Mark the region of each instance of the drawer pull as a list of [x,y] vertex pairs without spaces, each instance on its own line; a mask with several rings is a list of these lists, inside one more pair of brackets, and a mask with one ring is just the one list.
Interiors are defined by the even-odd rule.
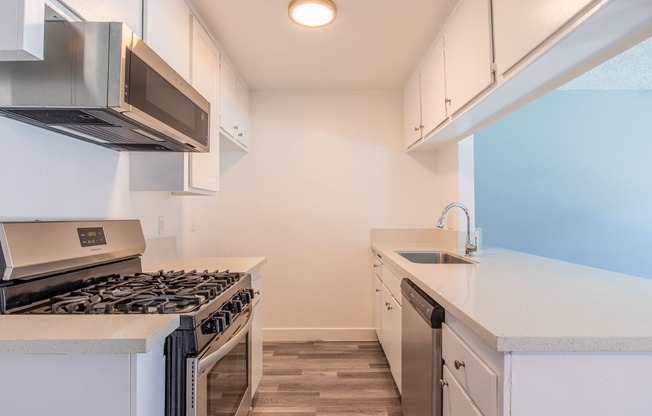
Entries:
[[255,293],[256,295],[260,295],[261,294],[260,290],[259,290],[255,291]]
[[449,385],[448,381],[441,379],[440,380],[440,385],[443,389],[443,387],[447,387]]
[[455,360],[454,363],[455,368],[458,370],[462,367],[465,367],[465,363],[462,361]]

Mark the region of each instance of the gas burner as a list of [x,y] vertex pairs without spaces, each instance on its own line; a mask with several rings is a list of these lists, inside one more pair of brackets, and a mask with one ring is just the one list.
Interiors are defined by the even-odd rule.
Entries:
[[113,275],[100,282],[84,288],[50,298],[49,302],[31,311],[33,313],[69,314],[137,314],[190,313],[195,311],[218,296],[241,279],[244,274],[225,271],[175,271],[161,271],[151,274],[141,272],[125,276]]

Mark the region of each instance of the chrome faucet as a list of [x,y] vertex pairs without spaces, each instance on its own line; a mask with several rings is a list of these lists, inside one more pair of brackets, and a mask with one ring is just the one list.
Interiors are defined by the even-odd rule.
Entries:
[[437,228],[443,229],[445,224],[447,212],[453,207],[457,207],[463,210],[466,215],[467,225],[467,231],[465,247],[465,251],[466,255],[472,256],[477,250],[477,238],[476,236],[473,243],[471,240],[470,217],[469,209],[460,203],[451,203],[444,209],[437,223]]

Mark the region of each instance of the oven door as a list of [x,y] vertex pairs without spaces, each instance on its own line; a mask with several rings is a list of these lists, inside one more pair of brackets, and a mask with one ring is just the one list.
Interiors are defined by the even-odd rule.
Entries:
[[186,416],[248,416],[251,406],[252,395],[251,386],[251,356],[252,352],[251,335],[252,316],[253,310],[249,307],[239,315],[223,334],[205,348],[198,356],[187,359],[187,407]]

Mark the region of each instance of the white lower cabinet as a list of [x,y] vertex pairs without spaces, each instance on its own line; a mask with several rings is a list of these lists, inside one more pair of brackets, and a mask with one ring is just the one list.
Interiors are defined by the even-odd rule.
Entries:
[[401,349],[402,313],[400,283],[400,278],[398,277],[381,263],[380,257],[374,254],[374,320],[375,330],[389,364],[390,370],[399,392],[402,392],[401,373],[402,347]]
[[442,411],[443,416],[484,416],[475,405],[470,397],[445,365],[443,368],[443,380],[442,387],[443,391],[442,398]]
[[382,313],[381,314],[381,332],[382,338],[381,343],[389,364],[391,373],[399,391],[402,391],[401,382],[401,314],[402,310],[401,306],[389,291],[385,285],[382,285],[381,290]]
[[374,300],[373,305],[374,311],[373,313],[374,327],[378,341],[381,342],[382,340],[381,313],[382,315],[381,288],[382,288],[381,271],[381,264],[380,260],[374,252],[373,257],[373,272],[372,274],[374,290]]
[[263,371],[263,350],[262,327],[262,305],[263,301],[262,292],[262,280],[260,271],[252,272],[252,287],[254,291],[254,296],[253,317],[251,338],[252,346],[252,395],[256,393],[262,377]]
[[4,373],[0,380],[0,414],[10,416],[54,415],[79,416],[161,416],[165,414],[165,367],[164,340],[146,353],[133,354],[0,354],[0,367]]
[[[452,397],[455,401],[448,404],[457,406],[450,409],[471,409],[459,413],[454,411],[448,414],[452,416],[479,414],[486,416],[497,416],[497,378],[496,374],[469,345],[462,340],[448,325],[443,324],[442,331],[442,355],[446,368],[445,372],[452,376],[463,391],[465,397],[468,397],[473,406],[460,407],[458,403],[463,397],[457,394]],[[471,413],[473,407],[480,409],[481,413]],[[446,390],[451,388],[450,380],[448,385],[443,388],[446,395]]]

